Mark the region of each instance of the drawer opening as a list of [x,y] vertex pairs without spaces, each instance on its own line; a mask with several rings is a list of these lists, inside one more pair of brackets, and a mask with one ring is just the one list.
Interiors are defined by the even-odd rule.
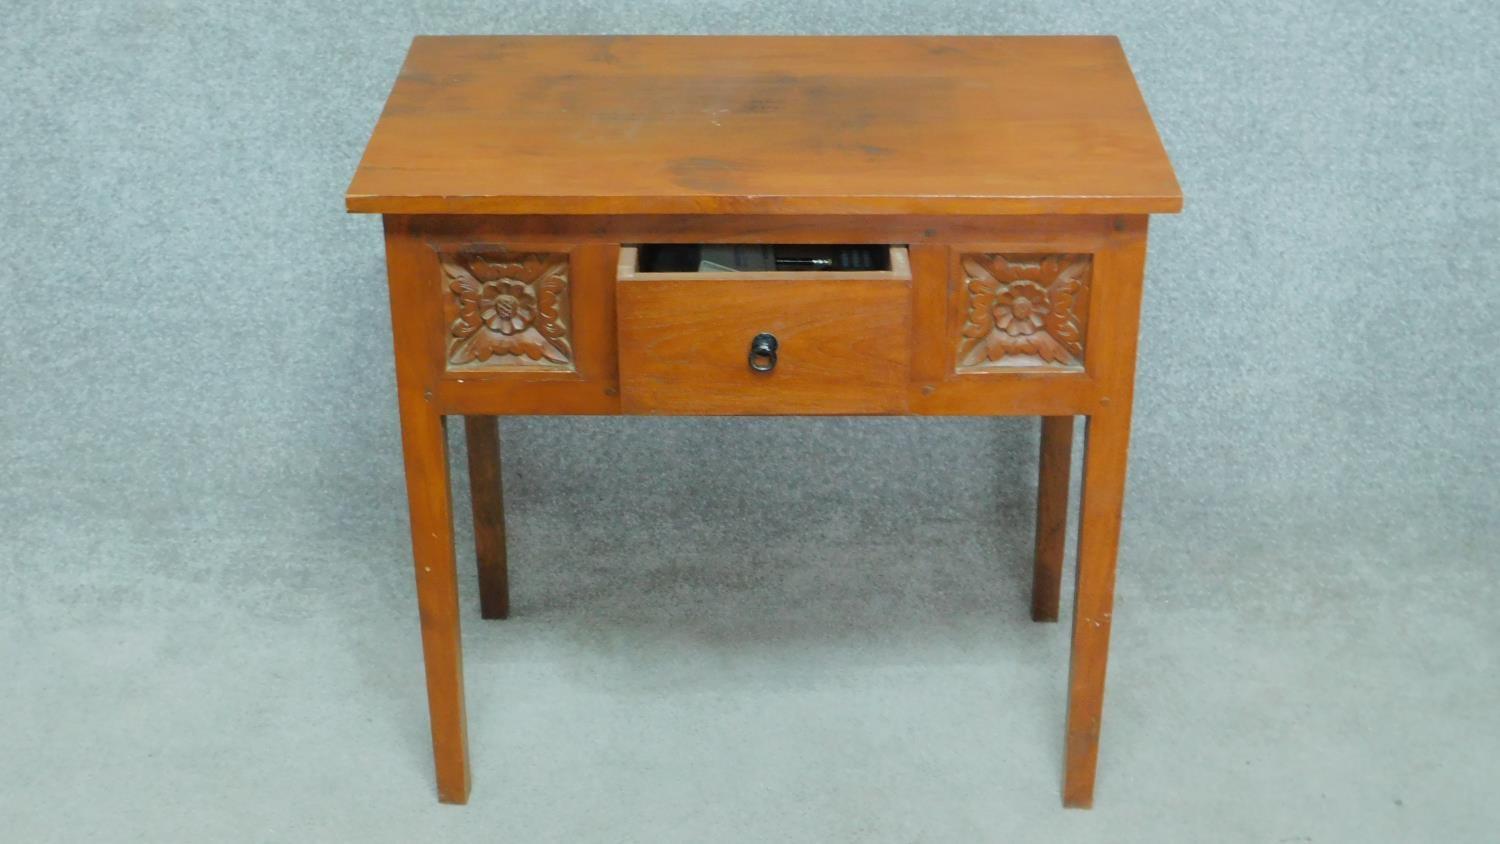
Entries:
[[910,279],[908,251],[906,246],[855,244],[694,244],[660,243],[621,246],[618,279],[699,280],[728,279],[740,280],[849,279]]

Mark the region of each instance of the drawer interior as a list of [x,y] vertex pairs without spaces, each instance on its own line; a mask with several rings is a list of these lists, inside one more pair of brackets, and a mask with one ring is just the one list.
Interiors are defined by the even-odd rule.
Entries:
[[817,279],[822,280],[857,279],[911,280],[908,248],[903,245],[831,244],[692,244],[660,243],[622,245],[617,276],[621,280],[735,280],[739,281]]

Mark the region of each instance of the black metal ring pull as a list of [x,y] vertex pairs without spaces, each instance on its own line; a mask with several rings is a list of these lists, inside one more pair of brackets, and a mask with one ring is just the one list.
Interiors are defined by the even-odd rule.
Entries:
[[776,367],[778,342],[774,335],[767,333],[761,333],[754,338],[750,346],[748,360],[750,369],[756,372],[770,372]]

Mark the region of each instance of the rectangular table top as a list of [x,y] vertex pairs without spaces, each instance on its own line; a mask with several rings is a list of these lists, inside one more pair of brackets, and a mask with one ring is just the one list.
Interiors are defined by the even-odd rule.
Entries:
[[1100,214],[1180,211],[1181,191],[1119,43],[1115,37],[621,36],[423,36],[415,39],[346,196],[348,211],[387,213],[668,214]]

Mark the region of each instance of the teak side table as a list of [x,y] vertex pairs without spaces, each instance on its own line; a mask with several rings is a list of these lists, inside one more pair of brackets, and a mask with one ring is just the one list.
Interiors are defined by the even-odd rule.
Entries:
[[[1086,808],[1092,801],[1126,464],[1148,215],[1181,210],[1180,189],[1117,39],[1111,37],[420,37],[415,40],[346,196],[348,211],[384,214],[397,384],[439,800],[462,804],[469,792],[459,611],[445,428],[447,415],[465,416],[483,618],[505,618],[509,605],[496,414],[818,414],[1037,415],[1042,420],[1032,617],[1057,620],[1074,416],[1087,418],[1066,731],[1064,804]],[[872,245],[880,263],[853,269],[663,270],[643,258],[657,244]]]

